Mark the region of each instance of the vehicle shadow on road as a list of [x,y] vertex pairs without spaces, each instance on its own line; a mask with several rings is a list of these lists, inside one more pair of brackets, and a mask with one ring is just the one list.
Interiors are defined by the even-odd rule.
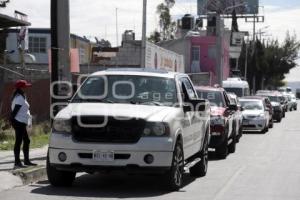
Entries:
[[[77,177],[72,187],[63,187],[59,188],[51,186],[48,181],[44,181],[36,183],[30,186],[35,188],[30,192],[34,194],[62,196],[88,197],[117,198],[133,198],[154,197],[159,196],[170,193],[167,189],[164,183],[163,176],[155,176],[125,175],[102,175],[98,174],[96,175],[92,175],[84,174],[83,176]],[[183,188],[178,192],[185,192],[184,187],[196,180],[187,173],[184,173],[184,179]]]

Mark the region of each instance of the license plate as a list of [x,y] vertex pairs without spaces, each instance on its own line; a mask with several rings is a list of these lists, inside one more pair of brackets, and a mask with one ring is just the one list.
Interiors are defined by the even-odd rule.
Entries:
[[114,152],[110,151],[112,152],[95,151],[93,153],[93,158],[95,161],[104,162],[110,162],[114,161]]

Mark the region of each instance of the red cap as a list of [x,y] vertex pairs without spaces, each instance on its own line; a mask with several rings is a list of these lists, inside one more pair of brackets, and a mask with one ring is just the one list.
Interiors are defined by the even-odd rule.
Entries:
[[25,88],[30,87],[33,85],[29,83],[25,80],[18,80],[17,82],[16,80],[15,87],[18,88]]

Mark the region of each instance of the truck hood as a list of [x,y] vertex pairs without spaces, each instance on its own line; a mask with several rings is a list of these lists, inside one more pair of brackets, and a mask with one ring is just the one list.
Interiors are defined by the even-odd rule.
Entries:
[[149,121],[162,121],[170,113],[177,109],[174,107],[159,106],[147,105],[142,105],[120,104],[116,104],[94,103],[72,103],[62,110],[57,114],[56,118],[65,119],[69,119],[74,116],[110,116],[117,117],[132,118],[136,118],[143,119]]

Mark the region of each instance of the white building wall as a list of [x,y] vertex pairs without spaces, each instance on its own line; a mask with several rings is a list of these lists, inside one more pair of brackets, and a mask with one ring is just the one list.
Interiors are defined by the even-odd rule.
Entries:
[[[48,62],[48,49],[52,48],[51,47],[51,37],[50,33],[29,33],[29,37],[45,37],[46,39],[46,45],[47,49],[46,53],[36,53],[28,52],[33,55],[34,55],[36,59],[36,63],[41,64],[47,64]],[[14,53],[9,55],[8,58],[11,62],[16,63],[20,63],[20,55],[18,50],[17,39],[17,33],[8,33],[8,36],[6,40],[6,49],[10,51],[12,50],[16,51]]]

